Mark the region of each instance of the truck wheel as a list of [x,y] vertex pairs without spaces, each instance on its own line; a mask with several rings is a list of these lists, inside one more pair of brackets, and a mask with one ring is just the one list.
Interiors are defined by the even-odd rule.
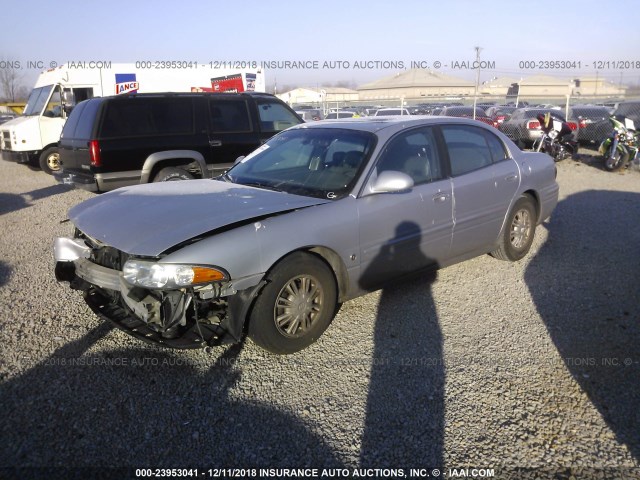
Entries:
[[194,178],[190,173],[180,168],[176,167],[165,167],[158,172],[153,178],[153,182],[162,182],[169,181],[186,180],[190,180]]
[[337,311],[337,291],[336,282],[332,271],[323,261],[310,254],[297,252],[282,260],[267,276],[267,284],[260,293],[251,311],[248,328],[248,334],[252,341],[268,351],[278,354],[290,354],[305,348],[317,340],[327,328]]
[[60,171],[61,168],[60,163],[60,157],[58,149],[55,147],[50,147],[42,152],[39,158],[39,165],[42,171],[50,175],[54,172]]

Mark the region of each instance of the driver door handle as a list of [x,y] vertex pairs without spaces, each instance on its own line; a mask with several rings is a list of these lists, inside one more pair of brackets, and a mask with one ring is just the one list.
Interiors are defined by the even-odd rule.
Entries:
[[215,147],[222,146],[222,141],[220,140],[210,140],[209,143],[210,146]]
[[433,196],[433,201],[436,202],[443,202],[450,198],[450,194],[442,192]]

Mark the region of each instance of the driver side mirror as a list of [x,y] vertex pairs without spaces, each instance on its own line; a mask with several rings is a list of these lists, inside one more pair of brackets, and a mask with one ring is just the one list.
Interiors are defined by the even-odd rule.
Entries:
[[377,177],[371,186],[371,193],[397,193],[411,190],[414,185],[413,179],[408,175],[399,171],[382,171]]

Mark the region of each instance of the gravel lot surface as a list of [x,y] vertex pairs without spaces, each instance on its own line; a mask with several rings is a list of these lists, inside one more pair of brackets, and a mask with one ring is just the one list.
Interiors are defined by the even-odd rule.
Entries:
[[[448,476],[455,476],[448,469],[495,468],[495,478],[640,478],[640,172],[608,173],[586,160],[582,163],[567,160],[557,165],[562,198],[551,220],[539,226],[532,252],[522,261],[510,264],[485,256],[439,271],[435,277],[413,280],[346,303],[322,338],[307,350],[284,358],[269,354],[252,344],[195,351],[173,351],[149,346],[99,321],[77,293],[54,281],[52,245],[53,237],[71,234],[71,224],[62,222],[68,209],[93,194],[56,185],[51,176],[0,160],[0,468],[0,477],[19,478],[45,475],[43,470],[16,471],[14,467],[178,467],[185,468],[248,467],[379,468],[444,468]],[[54,468],[48,478],[67,477],[71,472]],[[515,472],[515,467],[536,469],[531,472]]]

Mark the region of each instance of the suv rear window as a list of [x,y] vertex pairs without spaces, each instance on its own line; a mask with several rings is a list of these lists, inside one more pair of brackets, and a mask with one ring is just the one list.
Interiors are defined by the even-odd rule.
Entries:
[[193,133],[194,118],[193,111],[193,100],[189,98],[152,98],[140,98],[118,99],[108,103],[102,126],[102,138],[142,136],[153,135],[188,134]]
[[72,111],[63,129],[61,138],[70,139],[90,139],[92,136],[94,123],[96,118],[97,112],[103,100],[101,99],[94,99],[81,102]]

